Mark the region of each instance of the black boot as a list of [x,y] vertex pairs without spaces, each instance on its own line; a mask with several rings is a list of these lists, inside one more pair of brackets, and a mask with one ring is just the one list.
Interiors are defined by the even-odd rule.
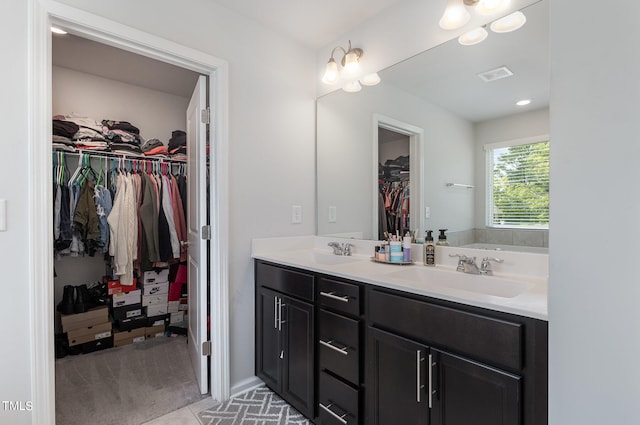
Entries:
[[63,295],[62,301],[57,305],[57,309],[60,313],[65,314],[74,314],[74,299],[75,287],[71,285],[65,285]]
[[74,308],[75,313],[81,313],[85,312],[89,309],[90,305],[90,299],[88,289],[85,283],[76,287],[76,298]]

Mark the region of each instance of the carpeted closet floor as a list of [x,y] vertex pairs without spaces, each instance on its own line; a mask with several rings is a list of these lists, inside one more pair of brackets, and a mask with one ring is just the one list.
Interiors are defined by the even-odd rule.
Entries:
[[159,417],[206,398],[200,394],[187,350],[186,337],[180,336],[173,338],[155,338],[144,342],[87,354],[67,357],[56,360],[56,425],[138,425]]

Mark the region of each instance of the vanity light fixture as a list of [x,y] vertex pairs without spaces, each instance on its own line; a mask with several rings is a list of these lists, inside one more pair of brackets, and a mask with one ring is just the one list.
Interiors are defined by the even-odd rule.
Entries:
[[[356,92],[361,90],[361,85],[370,86],[377,85],[380,81],[380,76],[376,73],[371,73],[363,76],[361,62],[363,54],[363,50],[359,48],[353,48],[349,39],[348,49],[345,49],[340,46],[335,47],[332,51],[330,58],[325,68],[324,74],[322,78],[323,83],[332,85],[338,83],[341,79],[345,82],[342,89],[349,92]],[[343,55],[340,62],[342,68],[341,70],[334,58],[337,50],[342,51]]]
[[526,17],[520,10],[515,12],[497,20],[491,23],[490,28],[493,32],[500,33],[505,33],[509,32],[514,31],[522,27],[526,22]]
[[439,22],[440,27],[446,30],[452,30],[460,28],[467,24],[472,17],[467,9],[469,6],[480,15],[490,15],[498,13],[504,10],[509,4],[511,0],[447,0],[447,4],[444,12]]
[[63,35],[67,34],[67,32],[66,31],[62,29],[57,27],[51,26],[50,29],[52,33]]
[[458,38],[458,42],[462,45],[468,46],[480,43],[486,39],[488,35],[488,33],[484,27],[479,27],[463,34]]

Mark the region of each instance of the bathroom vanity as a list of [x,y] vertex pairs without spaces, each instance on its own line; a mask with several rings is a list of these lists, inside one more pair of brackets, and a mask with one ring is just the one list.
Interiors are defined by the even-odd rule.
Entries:
[[[546,280],[520,278],[512,280],[463,274],[443,263],[433,270],[422,266],[392,266],[373,263],[366,256],[338,257],[320,249],[294,248],[287,251],[254,249],[256,293],[256,373],[266,384],[307,417],[320,424],[436,424],[539,425],[547,423],[547,351]],[[484,285],[493,295],[476,294],[462,286],[467,279],[480,292]],[[455,287],[451,290],[443,289],[428,280],[441,278]],[[527,298],[533,307],[526,312]],[[502,284],[510,287],[500,293]],[[516,282],[525,286],[513,289]]]

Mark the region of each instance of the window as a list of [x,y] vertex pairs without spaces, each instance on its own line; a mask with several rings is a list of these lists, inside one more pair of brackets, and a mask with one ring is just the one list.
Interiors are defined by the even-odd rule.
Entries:
[[549,218],[549,143],[548,138],[538,138],[534,141],[530,139],[526,140],[495,144],[484,146],[487,153],[487,179],[488,183],[487,200],[487,226],[492,227],[548,228]]

